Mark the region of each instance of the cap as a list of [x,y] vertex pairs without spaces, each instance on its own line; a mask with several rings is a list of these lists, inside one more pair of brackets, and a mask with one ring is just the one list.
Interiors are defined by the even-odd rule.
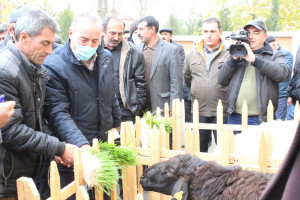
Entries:
[[124,33],[124,34],[129,33],[131,32],[129,30],[125,30]]
[[169,32],[171,35],[173,32],[171,28],[164,28],[160,30],[159,29],[159,33],[164,32]]
[[276,41],[274,37],[272,36],[268,36],[266,40],[267,43],[275,42]]
[[26,12],[30,11],[30,9],[26,4],[22,4],[12,10],[10,16],[10,23],[16,23],[17,19],[21,16],[25,14]]
[[267,32],[267,29],[265,24],[264,21],[255,19],[253,20],[252,20],[249,22],[247,24],[244,28],[245,29],[250,26],[253,26],[260,30],[265,30],[263,31]]

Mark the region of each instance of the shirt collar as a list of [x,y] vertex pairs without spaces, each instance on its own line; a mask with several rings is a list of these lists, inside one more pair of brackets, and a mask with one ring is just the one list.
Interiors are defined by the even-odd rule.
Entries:
[[221,44],[221,40],[220,40],[217,47],[214,49],[210,51],[205,44],[204,42],[204,51],[208,53],[214,52],[218,50]]
[[149,49],[156,51],[158,47],[158,44],[160,40],[161,39],[157,40],[157,42],[151,47],[146,44],[144,46],[143,50],[146,50],[147,48],[151,48]]

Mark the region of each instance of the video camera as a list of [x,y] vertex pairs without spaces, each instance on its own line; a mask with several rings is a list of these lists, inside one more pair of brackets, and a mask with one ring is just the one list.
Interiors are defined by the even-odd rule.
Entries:
[[234,33],[233,32],[230,36],[230,39],[235,40],[238,42],[235,44],[231,44],[231,46],[229,48],[229,52],[231,56],[236,57],[242,57],[246,55],[247,54],[247,50],[246,47],[240,42],[249,42],[249,31],[243,30],[238,34]]

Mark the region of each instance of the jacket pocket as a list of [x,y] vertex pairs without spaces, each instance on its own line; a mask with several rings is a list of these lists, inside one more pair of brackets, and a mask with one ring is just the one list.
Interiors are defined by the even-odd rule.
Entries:
[[79,90],[73,90],[71,96],[72,94],[71,101],[72,99],[71,104],[71,113],[72,111],[71,115],[73,116],[77,116],[79,113],[80,94]]
[[139,103],[137,91],[135,84],[135,83],[134,79],[130,79],[129,81],[128,79],[128,90],[126,95],[126,99],[129,106],[136,104],[138,104]]

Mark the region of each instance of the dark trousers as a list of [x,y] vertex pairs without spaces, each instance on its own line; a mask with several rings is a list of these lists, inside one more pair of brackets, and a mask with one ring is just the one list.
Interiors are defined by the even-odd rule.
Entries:
[[288,98],[286,97],[279,97],[278,100],[278,107],[276,113],[276,119],[286,120],[287,114],[287,102]]
[[191,107],[191,101],[185,100],[184,99],[185,114],[185,122],[192,122],[192,118]]
[[[208,152],[208,145],[211,139],[211,130],[203,130],[203,129],[199,131],[200,135],[200,152]],[[209,117],[199,116],[199,123],[216,123],[217,121],[217,117]],[[213,130],[214,138],[215,138],[215,142],[217,145],[217,131],[215,130]],[[227,117],[224,117],[223,120],[223,124],[226,124],[227,122]]]

